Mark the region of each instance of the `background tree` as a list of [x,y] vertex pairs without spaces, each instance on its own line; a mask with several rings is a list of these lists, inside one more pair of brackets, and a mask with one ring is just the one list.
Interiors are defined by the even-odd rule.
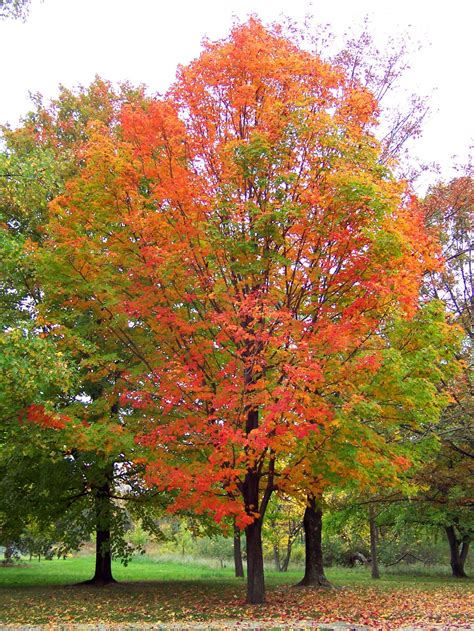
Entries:
[[[437,301],[419,308],[410,320],[387,317],[370,339],[370,353],[379,352],[377,365],[365,365],[367,346],[360,353],[345,358],[349,366],[353,360],[354,386],[343,395],[355,397],[354,404],[344,409],[339,397],[335,404],[342,421],[327,432],[314,436],[308,434],[289,458],[286,473],[287,481],[282,474],[279,484],[284,488],[292,488],[311,495],[306,510],[306,522],[312,525],[312,532],[305,532],[308,541],[314,537],[314,544],[308,543],[309,547],[319,552],[312,552],[314,567],[308,559],[303,584],[327,584],[322,568],[321,545],[322,511],[325,493],[349,492],[357,498],[361,492],[366,496],[399,491],[414,494],[418,490],[413,480],[415,472],[435,457],[436,447],[431,428],[438,420],[449,398],[438,391],[445,379],[449,379],[456,371],[454,358],[459,346],[459,331],[447,323],[442,305]],[[343,416],[347,408],[350,413],[348,420]]]
[[473,329],[473,311],[472,242],[474,207],[474,181],[472,177],[472,166],[469,164],[461,169],[461,174],[447,184],[441,183],[431,188],[425,199],[426,219],[428,227],[441,239],[443,264],[439,271],[435,271],[426,279],[425,290],[428,295],[443,300],[451,317],[464,331],[463,341],[458,358],[462,363],[463,369],[455,378],[446,381],[445,386],[451,397],[451,403],[435,429],[441,446],[441,452],[434,466],[427,467],[420,477],[420,483],[426,486],[425,499],[433,503],[430,512],[435,523],[445,527],[451,553],[451,565],[454,577],[465,577],[464,565],[474,531],[474,522],[472,518],[472,483],[474,450],[473,415],[473,389],[471,364]]
[[[51,524],[48,502],[44,499],[55,485],[49,476],[58,474],[57,458],[48,461],[48,467],[44,469],[45,459],[40,456],[45,451],[55,448],[50,433],[43,432],[37,425],[30,425],[26,418],[26,408],[32,405],[44,405],[60,396],[66,396],[74,378],[64,358],[47,342],[21,327],[11,328],[0,336],[0,473],[0,535],[3,545],[19,544],[22,533],[35,517],[29,506],[29,489],[36,484],[36,490],[48,488],[49,492],[34,496],[39,511],[50,528]],[[55,423],[61,423],[60,419],[55,419]]]
[[[380,163],[389,165],[410,179],[416,178],[427,166],[415,166],[408,156],[407,143],[421,135],[423,122],[428,111],[426,99],[417,94],[394,101],[393,95],[398,93],[400,80],[409,68],[409,50],[410,42],[407,36],[402,42],[390,37],[382,48],[376,47],[368,19],[364,21],[362,28],[345,35],[344,41],[339,41],[326,25],[314,25],[311,19],[306,18],[303,30],[291,22],[287,24],[288,34],[305,48],[309,46],[315,52],[343,69],[352,84],[357,87],[362,86],[370,91],[378,105],[380,125],[374,131],[381,144]],[[306,538],[310,539],[314,535],[319,539],[308,547],[315,548],[321,552],[320,533],[322,526],[322,498],[315,496],[310,493],[307,500],[305,524],[315,524],[310,533],[306,531]],[[311,562],[307,568],[307,575],[303,582],[317,584],[323,562],[318,553],[312,557],[318,567],[311,568]],[[326,583],[325,577],[321,574],[322,583]]]
[[271,553],[273,557],[276,571],[281,572],[287,572],[291,558],[293,545],[297,539],[301,536],[303,526],[301,516],[301,503],[289,497],[278,497],[274,495],[268,506],[266,519],[263,528],[263,533],[265,552],[270,548]]
[[7,18],[26,20],[29,12],[31,0],[0,0],[0,19],[9,19]]
[[[121,501],[126,497],[142,510],[146,525],[154,530],[154,521],[147,516],[146,499],[152,495],[138,478],[140,469],[131,459],[137,449],[132,438],[125,433],[126,420],[118,405],[120,362],[126,362],[129,357],[111,327],[106,311],[100,307],[97,313],[57,300],[57,290],[64,295],[68,288],[63,274],[64,287],[58,287],[54,274],[57,266],[54,255],[43,248],[49,217],[48,204],[64,187],[65,180],[81,169],[81,147],[88,137],[87,125],[90,120],[98,120],[112,128],[116,126],[118,110],[123,102],[143,98],[141,92],[124,85],[118,90],[98,78],[89,88],[70,91],[63,88],[58,99],[46,107],[37,96],[34,109],[17,130],[3,129],[5,148],[0,158],[1,213],[3,222],[0,233],[5,260],[0,279],[2,286],[1,323],[8,341],[10,327],[28,326],[30,345],[47,344],[66,360],[73,378],[69,392],[49,400],[18,398],[29,411],[25,419],[42,424],[44,437],[31,443],[28,455],[11,439],[10,444],[18,456],[13,457],[4,444],[8,473],[4,480],[5,502],[18,500],[18,492],[28,495],[28,513],[31,520],[39,510],[62,524],[62,539],[75,548],[92,531],[96,530],[97,546],[95,582],[101,584],[111,580],[111,553],[127,558],[129,554],[124,537],[127,517]],[[84,282],[80,272],[72,270],[79,280],[72,290],[79,301],[81,296],[79,281]],[[53,488],[59,479],[68,479],[69,488]],[[28,390],[17,372],[18,386],[26,396]],[[72,421],[57,426],[56,414]],[[36,499],[40,496],[49,497],[42,507]],[[25,472],[25,485],[20,485],[21,471]],[[41,470],[50,471],[48,479],[39,474]],[[4,413],[20,412],[17,406]],[[39,379],[38,388],[46,398]],[[18,432],[9,437],[19,439]],[[51,467],[59,469],[53,476]],[[74,520],[82,525],[76,529]]]
[[[432,190],[425,201],[426,220],[434,236],[442,242],[443,260],[434,268],[422,290],[421,302],[418,317],[398,328],[398,334],[388,336],[388,373],[382,370],[370,384],[377,387],[370,393],[370,401],[375,404],[383,393],[381,414],[398,415],[399,423],[391,442],[410,447],[405,457],[414,458],[414,464],[401,479],[399,490],[389,484],[374,489],[373,502],[378,507],[394,503],[409,522],[417,522],[435,531],[440,528],[446,529],[452,556],[451,564],[454,576],[462,576],[473,528],[471,512],[472,442],[471,412],[472,389],[467,357],[470,351],[472,330],[472,312],[470,305],[472,289],[469,234],[472,230],[472,181],[467,168],[464,176],[446,185],[440,185]],[[450,319],[462,324],[465,334],[462,343],[460,334],[444,320],[442,301],[447,306]],[[376,529],[376,519],[372,518],[372,536]],[[363,500],[370,506],[370,497]],[[355,503],[362,499],[356,495]],[[376,556],[372,549],[372,562]]]
[[235,516],[233,522],[233,544],[234,566],[235,576],[241,578],[245,577],[244,576],[243,559],[242,548],[241,531],[236,522]]

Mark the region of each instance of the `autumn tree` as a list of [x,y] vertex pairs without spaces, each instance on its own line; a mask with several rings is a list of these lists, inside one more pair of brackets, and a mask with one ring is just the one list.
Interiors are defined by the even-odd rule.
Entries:
[[[407,471],[401,487],[390,489],[387,485],[375,493],[372,499],[375,506],[390,507],[393,503],[405,522],[420,524],[428,531],[444,530],[448,539],[453,577],[465,577],[464,567],[473,533],[472,508],[472,460],[473,456],[472,413],[472,379],[469,365],[472,346],[472,299],[471,246],[473,195],[471,171],[467,166],[460,176],[446,184],[441,183],[431,188],[424,201],[425,219],[428,229],[440,244],[440,261],[426,277],[421,290],[419,315],[409,323],[405,323],[396,338],[390,341],[391,348],[406,357],[398,369],[392,363],[389,379],[373,393],[372,400],[376,401],[380,393],[393,394],[393,388],[400,377],[406,393],[411,392],[409,404],[401,409],[406,419],[397,429],[397,442],[408,445],[415,465]],[[361,503],[370,507],[370,498],[356,495],[352,497],[356,510]],[[394,411],[384,406],[392,416]]]
[[[369,21],[366,17],[362,26],[356,27],[342,38],[337,38],[327,25],[315,24],[308,17],[302,29],[287,19],[286,31],[290,37],[342,69],[351,85],[369,90],[376,101],[380,124],[375,129],[371,120],[366,121],[366,126],[373,130],[380,142],[379,162],[396,169],[397,173],[402,173],[411,180],[427,167],[423,165],[414,166],[410,161],[407,146],[409,142],[421,135],[423,122],[428,112],[426,99],[419,94],[403,95],[403,99],[397,98],[403,78],[409,67],[411,42],[406,36],[398,38],[388,37],[382,48],[376,45]],[[327,584],[324,575],[321,542],[323,495],[310,492],[306,500],[304,524],[308,550],[314,551],[307,560],[303,584]],[[353,477],[348,470],[341,479]],[[314,475],[318,477],[317,466]]]
[[[289,42],[276,27],[267,28],[255,19],[234,28],[226,40],[206,44],[198,60],[183,68],[165,98],[143,106],[123,108],[120,139],[102,125],[96,125],[83,155],[84,167],[53,206],[48,245],[57,258],[84,269],[90,293],[81,297],[81,307],[98,309],[104,301],[113,321],[127,318],[129,334],[138,335],[132,352],[148,361],[140,376],[127,375],[131,384],[120,403],[142,411],[145,418],[136,439],[156,453],[148,462],[148,479],[159,487],[178,492],[173,508],[212,513],[217,520],[232,514],[246,533],[248,601],[255,604],[265,600],[261,533],[263,520],[272,492],[287,478],[288,454],[294,454],[305,436],[323,436],[341,425],[347,435],[372,437],[357,409],[363,375],[376,373],[381,349],[371,347],[373,333],[391,313],[405,319],[414,314],[421,276],[431,256],[418,208],[381,162],[379,145],[370,131],[376,120],[376,101],[369,91],[348,80],[345,73]],[[383,449],[383,433],[375,441]],[[370,467],[368,458],[360,467]]]
[[[142,91],[123,86],[116,90],[109,83],[97,78],[91,86],[73,91],[62,88],[58,99],[47,105],[35,96],[35,106],[17,130],[3,128],[4,150],[0,157],[1,217],[0,238],[4,257],[0,277],[2,338],[12,351],[6,374],[12,378],[4,394],[11,407],[3,406],[1,422],[10,437],[1,447],[7,469],[3,482],[3,507],[6,520],[11,513],[7,505],[23,507],[24,520],[16,519],[15,527],[31,518],[53,518],[63,524],[61,537],[74,548],[94,531],[97,541],[95,583],[101,584],[112,580],[111,555],[128,557],[124,534],[127,519],[123,501],[130,500],[128,510],[143,514],[145,524],[153,530],[155,521],[148,516],[150,493],[140,476],[142,466],[134,462],[137,449],[133,439],[125,430],[128,421],[118,403],[121,385],[118,376],[124,367],[131,368],[126,340],[117,336],[104,309],[86,310],[81,302],[81,270],[74,270],[68,260],[57,261],[44,245],[49,219],[48,203],[64,189],[65,181],[80,170],[82,145],[88,140],[88,121],[96,120],[112,129],[117,128],[117,115],[122,103],[144,99]],[[41,385],[46,375],[55,371],[54,364],[43,374],[35,371],[30,349],[45,347],[50,350],[44,357],[60,357],[58,371],[64,363],[73,377],[66,392],[50,398]],[[35,397],[27,397],[29,380],[38,387]],[[21,436],[26,437],[29,430],[31,435],[27,451],[21,444]],[[70,285],[78,304],[65,299]],[[20,342],[12,347],[12,326],[17,332]],[[40,495],[49,499],[41,505],[34,499]],[[68,485],[58,485],[58,479],[68,479]],[[24,426],[15,429],[15,413],[17,427],[19,417]],[[69,286],[65,277],[76,277]],[[14,369],[17,365],[23,366],[23,372]],[[24,410],[17,408],[21,400]],[[50,471],[47,477],[40,471]]]
[[454,379],[446,380],[445,387],[451,397],[451,402],[436,428],[436,432],[441,446],[441,452],[434,467],[427,468],[421,478],[421,483],[426,485],[425,499],[432,502],[431,514],[435,523],[444,527],[449,543],[453,576],[465,577],[464,565],[474,531],[472,516],[472,483],[474,448],[474,438],[472,422],[472,411],[473,389],[471,363],[473,332],[472,277],[472,244],[474,197],[474,181],[472,175],[472,164],[467,164],[457,177],[448,183],[440,183],[430,189],[424,201],[428,228],[438,236],[442,245],[443,266],[426,278],[425,289],[427,294],[443,301],[450,316],[462,329],[464,335],[458,358],[464,368]]

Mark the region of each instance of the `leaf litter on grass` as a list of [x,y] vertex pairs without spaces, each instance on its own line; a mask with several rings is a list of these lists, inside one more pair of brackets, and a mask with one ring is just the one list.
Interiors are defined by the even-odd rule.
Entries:
[[134,628],[234,628],[250,629],[267,628],[326,628],[368,628],[372,629],[429,628],[460,629],[473,628],[473,599],[468,585],[451,585],[432,589],[354,586],[341,588],[337,590],[297,589],[282,585],[269,589],[266,606],[251,606],[244,603],[244,586],[190,582],[124,583],[100,589],[88,587],[22,588],[5,588],[0,591],[0,618],[2,630],[13,624],[32,625],[42,624],[49,628],[76,628],[87,623],[97,625],[89,628],[117,629]]

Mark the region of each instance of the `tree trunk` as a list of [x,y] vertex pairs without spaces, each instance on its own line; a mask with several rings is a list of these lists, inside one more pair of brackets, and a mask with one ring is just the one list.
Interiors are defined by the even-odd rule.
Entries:
[[110,547],[111,539],[110,529],[102,529],[96,531],[96,555],[95,572],[94,576],[91,580],[91,584],[102,585],[116,582],[113,577],[111,563],[112,559]]
[[[450,548],[451,561],[450,561],[453,577],[460,578],[466,578],[467,576],[464,570],[464,563],[466,559],[469,545],[469,542],[463,542],[457,539],[454,526],[450,525],[445,528]],[[460,546],[462,542],[462,549],[460,553]]]
[[305,573],[303,578],[298,585],[301,586],[329,586],[330,584],[325,576],[324,571],[322,551],[322,510],[314,497],[310,496],[305,510],[303,524],[305,536]]
[[244,573],[242,557],[241,542],[241,535],[240,530],[235,523],[234,519],[234,534],[233,545],[234,557],[235,577],[244,577]]
[[13,544],[6,544],[4,551],[4,557],[3,564],[6,565],[12,565],[14,561],[15,555],[16,557],[16,552],[15,548]]
[[371,573],[372,579],[380,579],[380,575],[378,563],[377,552],[377,528],[375,520],[375,512],[374,508],[372,504],[369,504],[369,518],[370,538],[371,560]]
[[283,572],[287,572],[288,570],[292,549],[293,539],[289,537],[288,539],[286,552],[285,557],[282,563],[281,562],[280,571]]
[[460,559],[463,566],[463,569],[468,553],[470,544],[470,540],[464,540],[462,543],[460,554]]
[[116,582],[112,574],[111,534],[111,523],[112,515],[110,493],[110,483],[108,478],[105,483],[97,490],[95,500],[96,522],[96,540],[95,571],[94,576],[89,580],[85,581],[84,584],[101,586]]
[[250,604],[263,604],[265,600],[264,568],[263,561],[262,534],[262,520],[260,517],[245,528],[247,551],[247,602]]
[[275,569],[277,572],[281,572],[280,557],[279,548],[277,544],[274,544],[273,547]]
[[[263,604],[265,600],[264,566],[263,561],[262,530],[263,518],[271,493],[270,486],[267,485],[264,495],[260,503],[260,487],[261,475],[259,471],[249,467],[246,473],[242,491],[246,512],[255,519],[245,528],[247,560],[247,603],[252,604]],[[258,428],[259,416],[258,410],[249,409],[247,413],[246,426],[247,437],[253,429]],[[251,375],[246,373],[246,382],[251,383]]]

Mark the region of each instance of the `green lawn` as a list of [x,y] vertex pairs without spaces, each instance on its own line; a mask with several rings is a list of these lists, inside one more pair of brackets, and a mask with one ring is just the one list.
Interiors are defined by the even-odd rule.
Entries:
[[114,573],[119,583],[103,588],[73,585],[92,576],[94,561],[92,557],[80,556],[63,560],[29,562],[22,566],[0,568],[0,623],[49,624],[80,622],[131,623],[135,622],[198,621],[229,619],[297,620],[301,618],[324,621],[343,620],[363,624],[370,622],[389,626],[395,621],[410,623],[415,621],[463,623],[469,618],[469,600],[473,591],[473,581],[458,581],[447,576],[398,576],[391,574],[374,584],[366,568],[347,569],[329,568],[327,574],[338,590],[301,590],[293,587],[301,575],[301,571],[293,571],[283,574],[267,571],[268,605],[253,608],[245,604],[245,581],[234,578],[231,568],[216,569],[199,563],[162,562],[148,557],[136,558],[127,568],[115,563]]
[[[71,585],[91,578],[94,572],[94,558],[90,556],[77,556],[77,557],[38,562],[34,560],[28,562],[23,566],[17,566],[9,568],[0,568],[0,587],[16,585],[28,586],[41,585]],[[231,580],[233,576],[231,569],[214,569],[203,564],[193,564],[166,562],[162,563],[157,560],[146,557],[136,557],[126,568],[119,562],[113,562],[113,575],[119,581],[157,581],[208,580]]]
[[[168,560],[162,561],[157,557],[136,557],[126,567],[119,562],[113,562],[113,575],[119,582],[146,581],[216,581],[237,584],[243,582],[235,579],[232,567],[214,568],[212,562],[189,560]],[[69,585],[81,582],[91,577],[94,571],[94,557],[80,555],[64,559],[23,561],[23,564],[12,567],[0,567],[0,587],[47,585]],[[425,568],[413,565],[412,574],[407,573],[407,568],[400,572],[391,568],[387,571],[382,570],[382,579],[377,583],[382,586],[402,583],[442,586],[451,581],[448,568]],[[326,572],[329,579],[336,585],[357,585],[372,582],[369,568],[359,566],[354,568],[328,568]],[[285,573],[277,573],[270,567],[265,568],[267,585],[294,584],[302,577],[303,568],[293,569]]]

